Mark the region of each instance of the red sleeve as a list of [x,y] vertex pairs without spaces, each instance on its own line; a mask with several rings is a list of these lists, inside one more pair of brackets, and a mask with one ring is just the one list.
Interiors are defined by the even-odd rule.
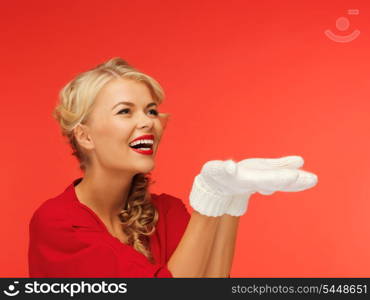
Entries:
[[102,236],[102,232],[91,230],[91,228],[77,227],[70,222],[66,216],[57,216],[45,210],[34,214],[29,225],[30,237],[28,257],[29,259],[29,275],[31,278],[38,277],[40,278],[45,277],[116,277],[173,277],[166,265],[158,264],[151,264],[146,257],[129,246],[115,245],[111,243],[107,236]]
[[185,231],[187,226],[190,219],[190,215],[182,200],[178,198],[168,194],[163,193],[162,196],[165,196],[167,201],[166,226],[167,230],[166,237],[166,243],[167,247],[166,256],[166,260],[167,262],[177,247]]

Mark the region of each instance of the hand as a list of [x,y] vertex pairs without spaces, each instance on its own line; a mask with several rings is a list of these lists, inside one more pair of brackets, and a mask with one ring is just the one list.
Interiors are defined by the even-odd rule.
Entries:
[[[303,158],[299,156],[287,156],[277,159],[271,159],[255,158],[243,160],[237,163],[238,166],[237,171],[240,173],[235,177],[245,179],[253,176],[249,184],[253,186],[252,189],[264,195],[268,195],[272,194],[276,191],[295,192],[302,191],[311,188],[317,184],[318,178],[315,174],[298,169],[303,166],[304,162]],[[230,202],[229,206],[226,210],[226,214],[237,216],[243,215],[247,211],[250,195],[250,193],[243,194],[233,195],[233,199]]]
[[303,158],[299,156],[287,156],[277,159],[273,159],[255,158],[243,160],[237,163],[232,160],[223,161],[219,160],[210,161],[204,164],[200,173],[196,176],[190,196],[190,204],[194,209],[203,214],[210,216],[218,216],[226,213],[235,216],[239,216],[245,213],[250,196],[256,192],[266,195],[272,194],[276,191],[301,191],[313,187],[317,182],[317,175],[302,170],[298,170],[304,163]]

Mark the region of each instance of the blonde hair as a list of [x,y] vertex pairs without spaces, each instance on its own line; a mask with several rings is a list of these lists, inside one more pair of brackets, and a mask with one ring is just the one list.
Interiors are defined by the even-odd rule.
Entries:
[[[83,124],[87,121],[96,97],[99,92],[107,83],[116,78],[125,78],[144,83],[149,89],[152,96],[159,104],[162,103],[164,96],[164,91],[158,82],[151,77],[141,72],[119,57],[115,57],[84,72],[79,74],[62,88],[59,94],[59,102],[53,112],[53,116],[58,122],[61,128],[62,135],[66,137],[72,148],[72,155],[76,157],[80,165],[80,170],[85,171],[90,162],[87,156],[80,147],[74,136],[74,129],[79,123]],[[154,183],[150,177],[150,173],[146,174],[139,173],[134,176],[132,182],[125,208],[123,208],[119,215],[123,229],[128,238],[128,244],[148,258],[150,262],[155,263],[154,259],[150,250],[149,241],[149,236],[154,233],[156,224],[158,219],[158,213],[151,201],[149,186]],[[165,113],[158,113],[163,117],[167,117],[170,115]]]

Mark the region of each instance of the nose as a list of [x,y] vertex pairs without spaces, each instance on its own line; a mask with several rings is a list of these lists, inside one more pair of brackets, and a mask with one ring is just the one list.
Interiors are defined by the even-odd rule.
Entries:
[[153,127],[154,121],[153,119],[148,116],[148,115],[143,112],[142,112],[140,117],[138,119],[138,126],[141,128],[146,127],[150,128]]

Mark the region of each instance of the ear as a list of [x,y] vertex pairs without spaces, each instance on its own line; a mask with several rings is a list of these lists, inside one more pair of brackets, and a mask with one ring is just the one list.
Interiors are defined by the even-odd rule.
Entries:
[[85,125],[81,124],[78,124],[74,129],[74,135],[76,140],[80,146],[88,150],[90,150],[94,148],[94,144],[91,136],[89,133],[89,127]]

